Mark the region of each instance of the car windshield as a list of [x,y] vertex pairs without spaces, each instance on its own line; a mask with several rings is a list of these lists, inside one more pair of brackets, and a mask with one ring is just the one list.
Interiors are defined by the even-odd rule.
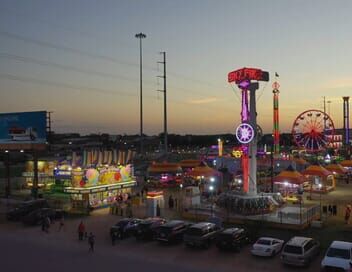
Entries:
[[263,245],[271,245],[271,241],[266,239],[259,239],[256,243],[256,244]]
[[330,247],[326,255],[326,256],[331,257],[339,258],[344,259],[350,259],[350,251],[347,249],[331,248]]
[[202,229],[196,228],[189,228],[186,232],[187,235],[202,236],[203,234],[203,233]]
[[284,252],[294,254],[300,254],[301,256],[302,252],[302,247],[290,245],[286,245],[284,251]]

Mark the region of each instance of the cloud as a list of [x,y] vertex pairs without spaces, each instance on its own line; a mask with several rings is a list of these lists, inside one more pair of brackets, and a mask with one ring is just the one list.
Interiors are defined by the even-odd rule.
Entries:
[[214,97],[206,97],[208,98],[196,99],[195,99],[187,101],[188,104],[207,104],[220,101],[221,99]]

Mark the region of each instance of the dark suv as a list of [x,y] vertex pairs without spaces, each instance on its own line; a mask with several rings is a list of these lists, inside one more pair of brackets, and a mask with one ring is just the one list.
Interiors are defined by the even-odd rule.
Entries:
[[159,231],[160,227],[166,223],[166,220],[162,218],[149,218],[144,220],[138,225],[138,226],[134,234],[137,240],[151,240],[156,239],[158,231]]
[[184,242],[186,246],[191,247],[203,247],[208,248],[211,244],[212,241],[215,240],[217,235],[221,229],[213,223],[206,222],[202,222],[193,225],[187,229],[184,235]]
[[38,209],[44,208],[48,208],[49,206],[46,200],[44,199],[36,199],[38,200],[33,200],[24,202],[20,204],[15,208],[7,212],[6,216],[8,220],[12,220],[14,221],[19,220],[23,217],[32,212]]
[[246,230],[241,228],[229,228],[222,231],[221,231],[217,237],[216,245],[219,249],[224,250],[240,250],[240,248],[244,245],[248,244],[251,240],[250,236]]
[[161,242],[168,243],[178,242],[183,240],[183,236],[188,227],[192,224],[191,223],[187,223],[183,221],[179,220],[173,220],[161,226],[157,235],[157,240]]
[[113,226],[110,229],[110,236],[112,236],[122,239],[129,236],[130,235],[134,234],[138,226],[142,221],[141,219],[133,218],[126,218],[122,219]]

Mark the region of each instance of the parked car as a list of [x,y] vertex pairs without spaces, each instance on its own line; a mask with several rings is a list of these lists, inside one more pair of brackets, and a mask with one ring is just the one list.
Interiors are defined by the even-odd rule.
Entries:
[[253,255],[260,256],[274,256],[281,251],[282,247],[283,247],[284,241],[279,239],[268,237],[260,237],[253,245],[251,252]]
[[333,241],[329,247],[324,258],[321,263],[321,270],[326,272],[331,271],[352,271],[352,255],[351,257],[352,249],[352,243],[350,242],[338,241]]
[[134,234],[138,226],[142,221],[142,219],[132,218],[125,218],[123,219],[122,219],[113,226],[110,229],[110,236],[114,236],[120,238],[118,239],[122,239],[129,236]]
[[191,247],[203,247],[208,248],[211,244],[211,242],[215,240],[217,235],[221,230],[220,228],[213,223],[206,222],[202,222],[193,225],[187,229],[184,235],[184,242],[186,246]]
[[292,238],[287,242],[282,251],[281,255],[282,263],[297,266],[305,266],[309,265],[313,258],[319,254],[320,247],[320,243],[312,238],[304,237],[299,237],[297,236]]
[[41,208],[49,208],[49,206],[46,200],[44,199],[38,199],[36,200],[26,201],[20,204],[16,207],[8,212],[7,212],[6,216],[8,220],[14,220],[12,221],[20,220],[21,218],[34,211]]
[[162,218],[156,218],[150,218],[143,220],[140,223],[137,228],[134,234],[137,240],[151,240],[156,239],[158,231],[159,231],[160,227],[166,223],[166,220]]
[[245,229],[241,228],[229,228],[222,230],[218,235],[216,241],[216,245],[218,249],[225,250],[240,250],[240,249],[243,245],[247,244],[251,241],[250,237],[248,233]]
[[26,225],[37,225],[41,224],[43,220],[47,217],[49,217],[49,219],[53,221],[54,220],[60,218],[60,216],[62,216],[63,211],[61,210],[57,210],[49,208],[41,208],[36,210],[35,210],[28,214],[22,218],[22,222]]
[[178,242],[183,240],[183,236],[185,232],[191,224],[187,222],[179,220],[173,220],[161,226],[157,235],[157,240],[161,242],[168,243]]

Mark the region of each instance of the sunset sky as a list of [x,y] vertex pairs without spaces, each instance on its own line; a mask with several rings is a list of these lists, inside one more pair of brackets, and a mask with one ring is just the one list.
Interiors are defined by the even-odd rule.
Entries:
[[331,113],[336,128],[342,127],[342,96],[352,96],[352,1],[294,0],[242,0],[143,0],[0,0],[0,112],[14,112],[38,110],[53,111],[53,127],[56,132],[65,132],[127,134],[139,132],[139,41],[133,36],[141,31],[148,36],[143,41],[144,71],[144,104],[145,132],[150,135],[160,133],[163,128],[163,95],[155,90],[163,88],[162,80],[157,81],[157,76],[162,74],[162,66],[158,67],[157,62],[163,60],[160,51],[166,51],[167,61],[169,132],[201,134],[233,133],[240,120],[240,107],[239,92],[236,86],[234,91],[227,81],[228,72],[244,67],[256,67],[270,72],[271,78],[270,83],[262,83],[257,94],[258,122],[266,134],[272,131],[272,84],[275,72],[279,73],[280,91],[280,131],[289,132],[297,114],[312,108],[323,109],[323,96],[332,103],[327,103],[327,111]]

